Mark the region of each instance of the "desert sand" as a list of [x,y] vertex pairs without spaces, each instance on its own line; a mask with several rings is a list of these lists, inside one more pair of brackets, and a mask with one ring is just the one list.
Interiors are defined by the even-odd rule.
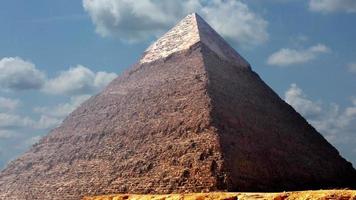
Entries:
[[215,199],[220,200],[233,200],[237,199],[244,200],[315,200],[356,200],[356,190],[314,190],[312,191],[299,191],[293,192],[271,193],[232,193],[224,192],[202,193],[175,194],[159,195],[145,195],[131,194],[109,195],[100,196],[92,197],[86,197],[82,199],[85,200],[144,200],[211,200]]

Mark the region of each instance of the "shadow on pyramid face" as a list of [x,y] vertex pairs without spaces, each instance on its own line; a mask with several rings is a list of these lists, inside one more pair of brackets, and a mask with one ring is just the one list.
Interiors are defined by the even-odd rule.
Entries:
[[68,116],[60,126],[52,131],[26,153],[11,163],[0,173],[0,197],[11,199],[76,199],[86,196],[113,193],[166,193],[228,191],[274,191],[311,189],[323,187],[355,187],[355,171],[350,163],[344,160],[334,148],[290,106],[278,97],[251,69],[248,63],[196,14],[188,16],[149,48],[138,63],[107,86],[104,91],[85,102]]

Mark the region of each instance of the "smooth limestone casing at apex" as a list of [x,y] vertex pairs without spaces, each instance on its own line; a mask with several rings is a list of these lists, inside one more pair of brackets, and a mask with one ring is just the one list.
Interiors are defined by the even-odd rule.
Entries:
[[68,116],[59,127],[55,128],[28,151],[7,166],[0,174],[0,199],[77,199],[87,196],[116,193],[168,193],[226,191],[275,191],[347,187],[355,187],[355,170],[305,119],[286,103],[252,71],[250,65],[232,48],[201,18],[196,14],[190,14],[147,49],[142,58],[128,70],[109,84],[101,93],[90,98]]

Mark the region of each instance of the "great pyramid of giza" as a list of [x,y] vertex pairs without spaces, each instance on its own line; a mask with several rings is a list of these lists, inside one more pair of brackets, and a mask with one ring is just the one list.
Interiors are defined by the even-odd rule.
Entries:
[[27,152],[12,162],[0,174],[0,199],[79,199],[84,196],[114,193],[167,193],[225,191],[275,191],[323,188],[355,187],[355,169],[308,122],[261,80],[246,61],[232,48],[197,14],[190,14],[148,48],[140,60],[127,71],[112,82],[99,94],[90,98],[66,118],[61,125],[53,130],[36,144]]

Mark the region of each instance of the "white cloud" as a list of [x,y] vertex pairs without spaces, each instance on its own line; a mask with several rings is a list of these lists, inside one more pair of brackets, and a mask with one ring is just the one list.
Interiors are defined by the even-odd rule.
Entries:
[[80,65],[77,66],[66,71],[63,71],[56,77],[52,79],[48,80],[43,89],[47,93],[53,94],[68,95],[91,94],[100,90],[105,86],[117,76],[115,73],[99,72],[96,73],[85,67]]
[[6,149],[2,149],[2,154],[0,158],[0,168],[10,159],[27,149],[29,145],[34,143],[44,134],[49,130],[59,125],[65,117],[93,94],[104,87],[117,76],[115,73],[108,73],[103,71],[95,72],[83,66],[78,66],[62,72],[57,76],[51,79],[47,78],[46,74],[38,70],[35,65],[18,57],[4,58],[0,60],[0,89],[8,91],[13,91],[29,89],[34,89],[46,93],[70,96],[69,102],[60,104],[52,107],[44,106],[33,109],[34,112],[24,117],[20,113],[16,113],[17,109],[21,104],[20,100],[3,97],[0,96],[0,145],[9,145]]
[[0,60],[0,88],[5,89],[16,90],[37,89],[41,88],[44,83],[46,79],[45,74],[37,69],[33,63],[24,60],[18,57],[5,57]]
[[307,97],[303,92],[296,84],[292,84],[288,91],[286,91],[285,96],[285,101],[294,107],[299,112],[305,117],[307,117],[319,115],[322,110],[320,103],[317,103],[310,100]]
[[[115,78],[118,76],[114,73],[110,73],[103,71],[95,72],[81,65],[79,65],[66,71],[62,71],[58,76],[51,79],[48,79],[45,73],[37,69],[35,65],[18,57],[5,57],[0,60],[0,89],[8,90],[9,91],[33,89],[40,90],[49,94],[64,95],[69,95],[92,94],[99,91]],[[18,101],[0,97],[0,109],[13,109],[18,105]]]
[[[31,145],[37,142],[41,137],[43,135],[49,131],[47,130],[54,128],[59,125],[66,116],[76,108],[84,101],[88,99],[91,96],[89,95],[72,96],[69,102],[61,104],[51,107],[36,107],[33,111],[40,114],[38,118],[34,115],[30,115],[31,117],[22,116],[17,114],[0,112],[0,150],[2,150],[2,154],[0,158],[0,169],[8,161],[14,158],[14,156],[24,151]],[[6,149],[1,149],[2,145],[7,145]]]
[[95,72],[83,66],[78,66],[62,72],[57,76],[51,79],[47,77],[45,73],[38,70],[34,64],[17,57],[9,57],[0,60],[0,89],[4,91],[10,91],[14,92],[19,90],[34,89],[48,94],[63,95],[70,96],[70,101],[52,107],[44,106],[33,109],[34,112],[26,116],[16,113],[17,109],[21,104],[20,99],[13,99],[0,96],[0,149],[4,144],[7,149],[1,149],[0,162],[0,169],[7,162],[20,153],[24,151],[31,145],[38,141],[41,135],[45,134],[49,130],[59,125],[65,117],[93,94],[104,87],[117,76],[115,73],[108,73],[103,71]]
[[14,137],[16,134],[14,131],[8,130],[1,130],[0,128],[0,139],[6,139]]
[[[53,108],[48,107],[44,107],[34,108],[35,112],[41,113],[39,119],[31,118],[27,116],[22,116],[17,114],[7,113],[0,113],[0,139],[10,135],[9,132],[15,131],[20,132],[24,130],[29,130],[34,131],[34,129],[39,130],[45,130],[53,128],[57,126],[62,122],[63,118],[76,108],[79,104],[76,102],[70,102],[74,104],[69,105],[70,103],[66,104],[62,104]],[[60,108],[68,109],[61,111]],[[67,108],[67,107],[71,106],[71,109]]]
[[90,95],[81,95],[79,96],[75,96],[71,97],[70,101],[67,103],[60,104],[53,107],[36,107],[34,108],[34,112],[44,114],[51,117],[62,118],[66,117],[69,113],[70,113],[82,103],[90,97]]
[[157,36],[166,31],[186,15],[193,12],[200,14],[223,36],[232,41],[242,45],[256,45],[265,42],[269,36],[267,32],[268,22],[260,16],[249,9],[248,5],[240,1],[235,1],[213,0],[208,2],[203,0],[177,0],[165,1],[143,0],[139,1],[129,0],[83,0],[83,6],[85,10],[90,16],[96,27],[96,32],[103,37],[112,36],[117,36],[125,41],[133,42],[145,40],[153,36]]
[[103,72],[104,71],[100,71],[95,74],[94,84],[93,82],[94,88],[101,89],[107,86],[111,81],[117,77],[117,74],[113,73]]
[[246,45],[257,45],[267,41],[269,36],[266,30],[267,30],[268,22],[250,10],[248,6],[240,1],[227,1],[215,0],[210,4],[202,8],[200,12],[202,15],[208,22],[213,27],[228,40],[234,41],[240,44]]
[[281,49],[278,51],[269,56],[268,61],[267,59],[267,64],[277,66],[286,66],[305,63],[310,61],[316,58],[319,54],[326,53],[330,52],[331,50],[326,46],[322,44],[318,44],[305,49],[301,49],[301,50],[285,48]]
[[16,99],[12,99],[3,97],[0,97],[0,111],[7,110],[13,110],[17,108],[20,104],[20,100]]
[[[157,3],[151,0],[132,1],[128,0],[83,0],[83,7],[89,14],[93,22],[96,26],[96,32],[102,36],[117,35],[131,41],[146,39],[151,36],[159,34],[183,15],[183,12],[190,12],[194,10],[188,7],[188,5],[195,5],[188,2],[195,2],[184,0],[180,2],[178,1],[164,1]],[[188,3],[187,6],[184,4]]]
[[52,107],[36,107],[32,110],[36,113],[41,114],[38,120],[32,117],[24,116],[12,113],[0,112],[0,137],[4,137],[9,135],[7,131],[20,131],[26,129],[30,130],[34,129],[39,130],[44,130],[53,128],[59,125],[66,116],[70,113],[82,103],[90,97],[90,95],[82,95],[76,96],[71,97],[69,102],[67,103],[60,104],[56,106]]
[[340,110],[340,106],[334,103],[327,105],[320,102],[315,102],[309,99],[304,93],[296,84],[292,84],[290,88],[286,91],[285,96],[285,101],[295,108],[299,113],[305,117],[308,121],[310,123],[332,143],[336,144],[351,143],[348,145],[356,146],[356,139],[355,135],[356,131],[356,100],[354,97],[352,100],[352,104],[347,107],[343,110]]
[[354,0],[310,0],[309,3],[309,9],[312,11],[326,13],[336,12],[340,12],[355,13],[356,11],[356,1]]
[[356,117],[356,97],[352,97],[351,99],[353,106],[351,107],[346,108],[345,113],[346,116],[349,117]]
[[[38,113],[40,114],[38,118],[34,115],[29,115],[32,117],[22,116],[14,113],[10,110],[8,110],[8,113],[0,112],[0,150],[2,150],[0,157],[0,168],[2,168],[5,163],[14,158],[14,156],[20,153],[25,151],[29,146],[37,142],[41,137],[43,135],[49,131],[47,130],[54,128],[59,125],[66,116],[76,108],[84,101],[88,99],[91,95],[83,95],[79,96],[75,96],[71,97],[69,102],[61,104],[51,107],[38,107],[34,109],[34,113]],[[1,149],[2,145],[6,145],[6,148]]]
[[34,128],[39,129],[50,129],[58,126],[62,121],[62,119],[49,116],[45,115],[41,115],[40,119],[38,120],[34,126]]
[[0,128],[8,129],[12,129],[26,127],[32,127],[35,123],[33,120],[27,117],[22,117],[18,115],[14,114],[4,113],[0,113]]
[[347,64],[349,65],[347,66],[350,72],[355,73],[356,73],[356,63],[349,63],[351,64]]
[[82,103],[90,97],[90,95],[82,95],[78,96],[75,96],[71,97],[70,101],[67,103],[60,104],[53,107],[36,107],[34,108],[34,112],[42,114],[41,115],[40,120],[36,123],[36,128],[41,129],[46,129],[53,128],[59,125],[66,116],[68,115]]
[[31,137],[24,141],[24,145],[26,146],[30,146],[38,142],[38,141],[43,137],[38,135],[36,136]]

